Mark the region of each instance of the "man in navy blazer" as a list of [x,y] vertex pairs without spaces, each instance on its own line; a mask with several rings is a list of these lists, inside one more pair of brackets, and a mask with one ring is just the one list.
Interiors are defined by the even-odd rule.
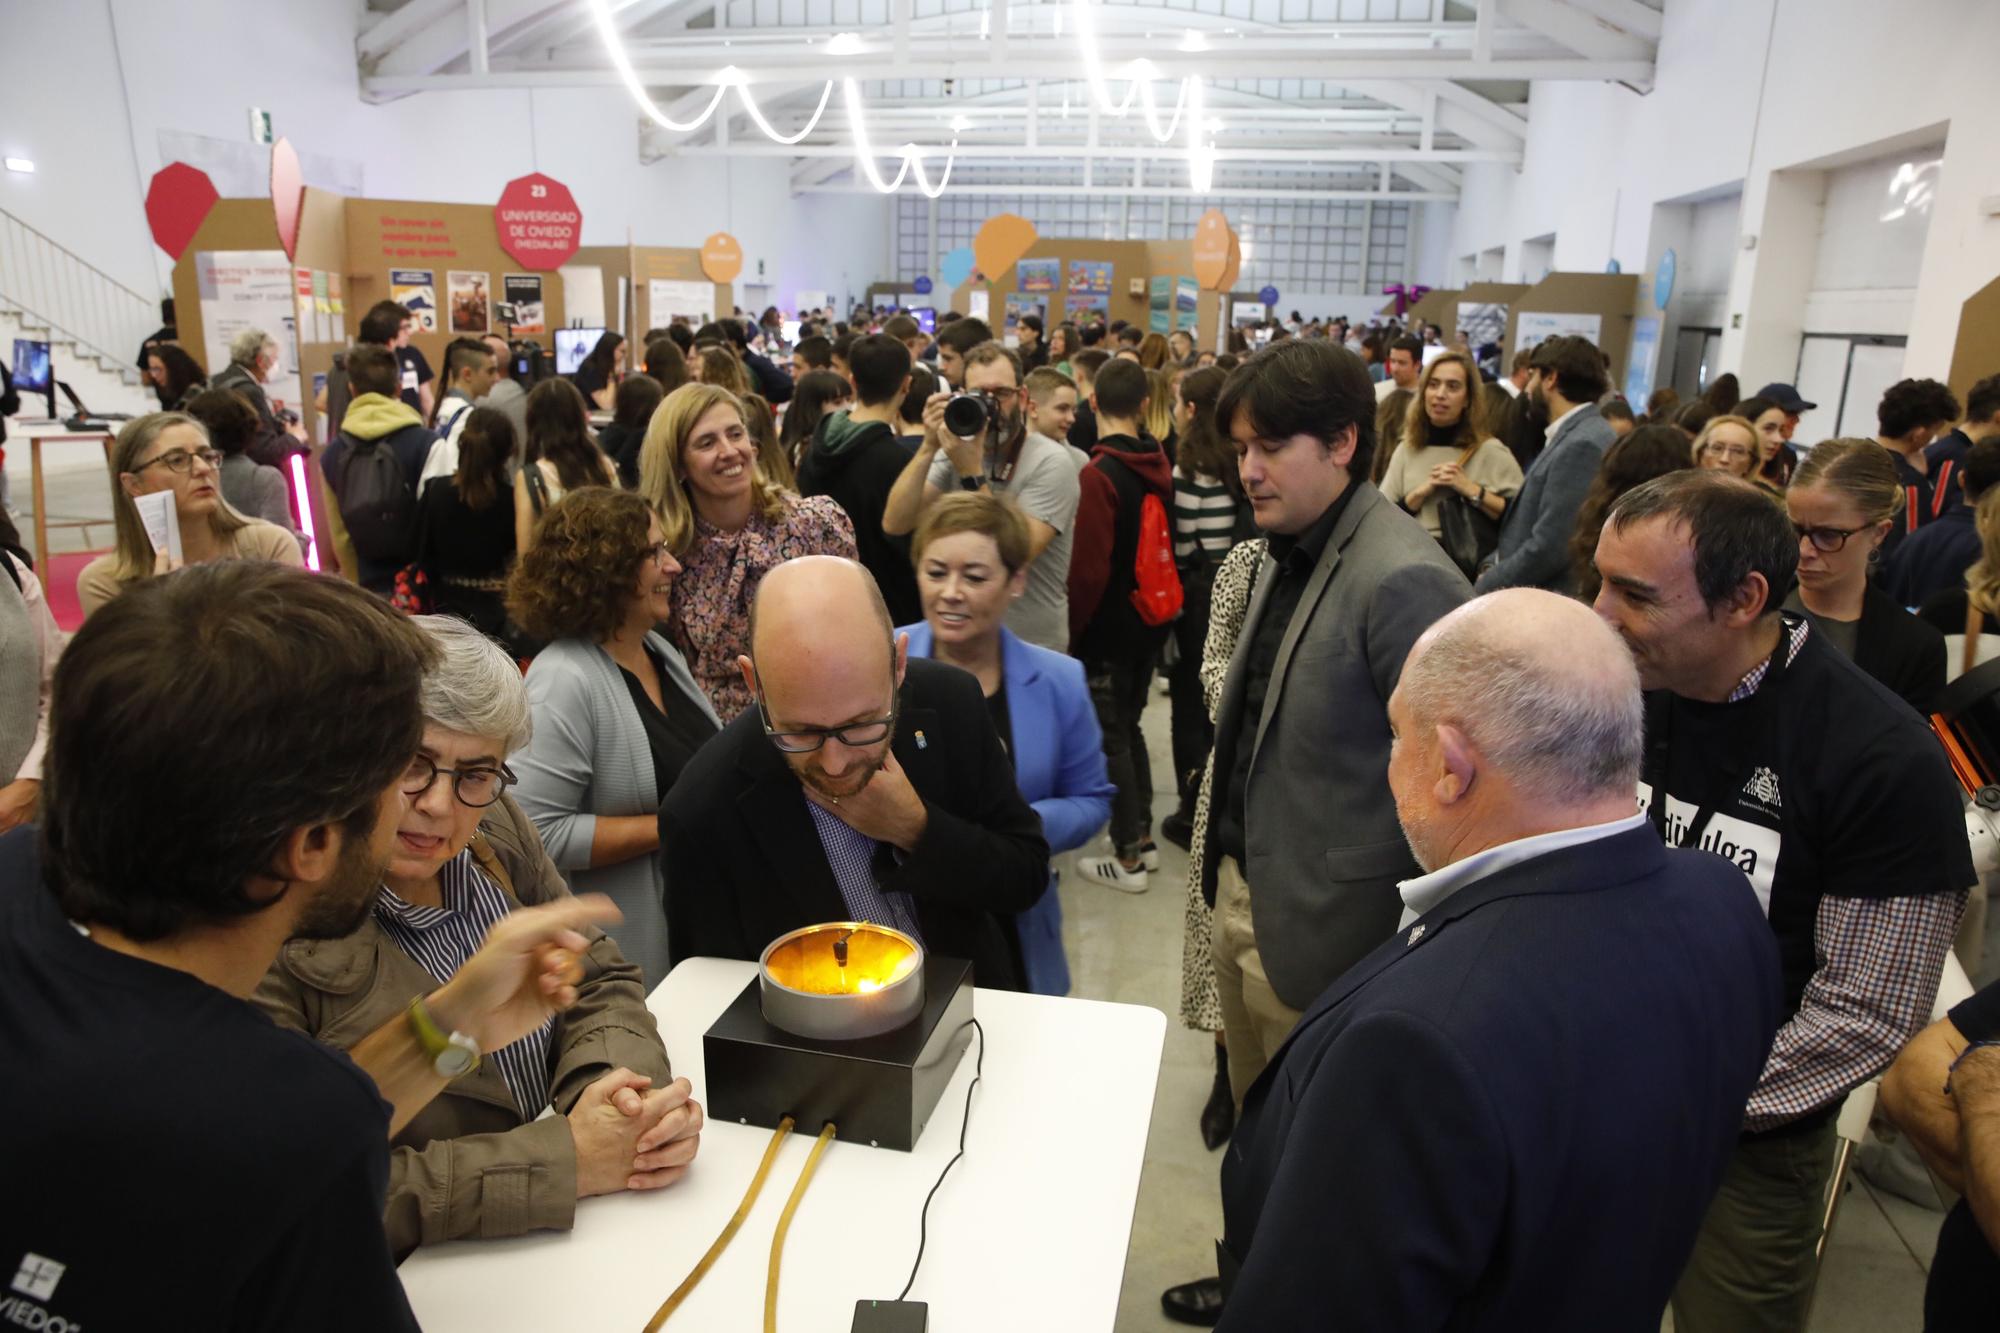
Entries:
[[1572,581],[1571,543],[1579,511],[1615,435],[1594,404],[1609,390],[1605,358],[1595,344],[1578,336],[1561,336],[1540,342],[1532,351],[1527,392],[1539,414],[1547,419],[1546,445],[1527,466],[1521,488],[1503,515],[1495,556],[1474,585],[1480,593],[1521,586],[1567,591]]
[[1655,1330],[1741,1129],[1744,1100],[1757,1080],[1779,1019],[1779,964],[1770,932],[1740,870],[1707,852],[1668,850],[1634,807],[1644,717],[1636,672],[1627,650],[1583,605],[1542,591],[1516,590],[1480,598],[1444,617],[1417,642],[1387,707],[1396,736],[1387,774],[1412,852],[1429,873],[1400,885],[1408,909],[1398,933],[1336,981],[1310,1008],[1252,1091],[1224,1166],[1223,1329],[1645,1330]]

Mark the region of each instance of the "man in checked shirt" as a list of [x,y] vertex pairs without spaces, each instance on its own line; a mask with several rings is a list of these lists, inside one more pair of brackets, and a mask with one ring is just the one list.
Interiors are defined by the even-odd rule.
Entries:
[[1604,584],[1594,607],[1632,649],[1648,696],[1647,751],[1638,798],[1669,845],[1705,847],[1738,864],[1756,890],[1781,948],[1785,1019],[1747,1107],[1743,1136],[1672,1301],[1676,1333],[1795,1331],[1802,1326],[1812,1283],[1838,1109],[1849,1090],[1881,1071],[1929,1018],[1943,962],[1974,880],[1957,786],[1938,743],[1921,718],[1799,618],[1779,611],[1795,580],[1799,538],[1784,511],[1745,483],[1719,473],[1686,471],[1629,491],[1611,512],[1595,553]]

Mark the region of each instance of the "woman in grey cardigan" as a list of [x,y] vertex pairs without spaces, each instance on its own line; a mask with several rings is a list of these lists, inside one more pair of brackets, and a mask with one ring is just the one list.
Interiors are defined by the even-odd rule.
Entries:
[[666,549],[658,519],[639,496],[605,487],[586,487],[565,495],[539,519],[533,544],[520,556],[508,583],[508,610],[527,633],[549,643],[531,664],[526,680],[533,721],[532,740],[513,762],[520,779],[515,795],[575,892],[605,892],[619,905],[625,920],[609,930],[625,956],[643,970],[649,990],[669,969],[656,815],[662,798],[696,750],[721,728],[716,715],[677,651],[652,628],[667,617],[678,564]]

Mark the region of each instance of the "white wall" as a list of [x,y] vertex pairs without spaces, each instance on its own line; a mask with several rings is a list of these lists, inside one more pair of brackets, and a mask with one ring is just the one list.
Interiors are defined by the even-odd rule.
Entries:
[[74,0],[70,3],[8,5],[8,40],[0,45],[0,81],[7,103],[0,148],[38,161],[36,176],[0,173],[0,205],[145,295],[164,289],[172,264],[151,242],[142,213],[145,184],[161,165],[159,134],[178,130],[242,144],[248,140],[248,108],[262,106],[301,152],[358,161],[369,198],[493,202],[509,178],[543,170],[570,186],[584,215],[584,244],[640,244],[697,245],[712,231],[730,230],[743,245],[748,283],[763,259],[767,281],[782,294],[806,287],[857,292],[888,271],[889,204],[881,195],[791,197],[784,159],[669,158],[647,167],[638,164],[638,112],[621,88],[426,93],[376,107],[360,100],[353,50],[362,10],[353,0],[298,0],[276,5],[244,0],[160,3],[155,0]]

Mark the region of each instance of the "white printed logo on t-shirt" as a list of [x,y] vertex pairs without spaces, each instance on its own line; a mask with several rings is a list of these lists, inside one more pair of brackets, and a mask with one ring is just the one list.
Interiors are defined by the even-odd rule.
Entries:
[[[1718,811],[1711,816],[1698,844],[1699,848],[1723,857],[1743,871],[1757,897],[1760,909],[1768,918],[1773,881],[1782,841],[1780,832]],[[1670,846],[1680,847],[1699,809],[1693,805],[1668,795],[1665,807],[1666,837]],[[1638,783],[1638,811],[1646,814],[1651,808],[1653,793],[1649,783]],[[1777,781],[1768,769],[1760,769],[1751,781],[1756,783],[1759,776],[1770,776],[1770,803],[1776,805]]]
[[38,1301],[46,1300],[53,1295],[67,1266],[29,1251],[23,1258],[11,1284],[13,1290]]

